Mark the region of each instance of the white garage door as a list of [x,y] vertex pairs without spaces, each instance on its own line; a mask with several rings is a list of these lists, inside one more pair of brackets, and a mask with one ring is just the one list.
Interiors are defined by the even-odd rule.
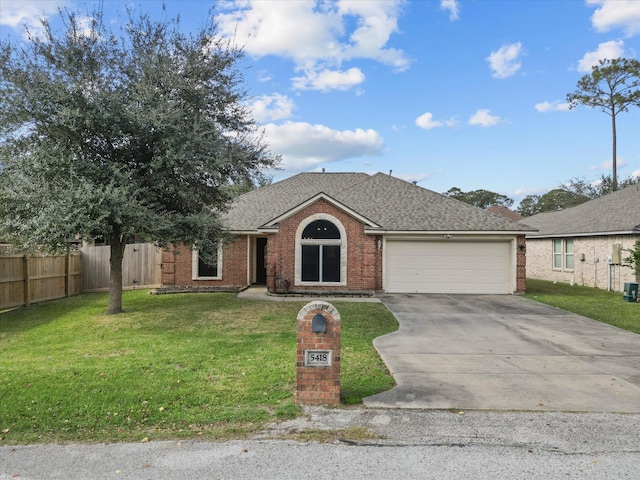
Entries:
[[385,290],[390,293],[462,293],[485,294],[508,294],[513,292],[512,280],[511,242],[499,242],[425,241],[411,241],[391,240],[386,242],[385,263]]

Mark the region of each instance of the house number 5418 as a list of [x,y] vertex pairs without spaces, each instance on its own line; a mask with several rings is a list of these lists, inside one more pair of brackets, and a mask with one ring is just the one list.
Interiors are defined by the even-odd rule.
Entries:
[[331,350],[305,350],[305,366],[332,366],[332,359]]

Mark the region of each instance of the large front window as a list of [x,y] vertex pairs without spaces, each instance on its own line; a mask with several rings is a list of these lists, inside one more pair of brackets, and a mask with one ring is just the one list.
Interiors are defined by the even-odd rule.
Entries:
[[206,253],[201,250],[194,249],[192,255],[192,280],[207,280],[222,279],[222,251],[219,247],[210,253]]
[[336,283],[341,281],[341,237],[340,232],[334,224],[327,220],[316,220],[305,227],[300,241],[301,245],[301,282]]
[[574,270],[574,241],[571,239],[553,239],[553,269],[560,270]]

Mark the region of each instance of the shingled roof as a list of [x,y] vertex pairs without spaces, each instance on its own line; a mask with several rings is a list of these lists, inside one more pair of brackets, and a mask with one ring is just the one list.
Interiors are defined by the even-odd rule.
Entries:
[[225,223],[231,231],[253,231],[284,215],[317,196],[323,194],[336,204],[344,207],[367,219],[383,231],[430,232],[434,231],[497,232],[530,232],[534,230],[525,224],[514,222],[486,211],[388,175],[380,173],[370,175],[363,173],[302,173],[276,183],[249,192],[235,199],[225,217]]
[[584,236],[610,234],[640,234],[640,184],[636,184],[584,203],[558,212],[541,213],[524,219],[522,222],[540,230],[535,233],[527,234],[530,238],[554,236]]

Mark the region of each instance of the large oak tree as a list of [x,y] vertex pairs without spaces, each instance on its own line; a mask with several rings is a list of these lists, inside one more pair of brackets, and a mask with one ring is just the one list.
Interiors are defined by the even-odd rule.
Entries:
[[278,158],[269,152],[248,109],[239,65],[244,53],[219,35],[212,15],[197,33],[181,33],[179,19],[152,20],[147,14],[129,12],[127,25],[115,30],[107,25],[100,11],[93,11],[89,25],[72,12],[60,11],[61,27],[56,29],[44,20],[44,36],[31,36],[25,43],[7,41],[0,44],[0,237],[25,250],[44,249],[55,252],[68,248],[69,238],[107,238],[111,247],[111,274],[108,312],[115,313],[122,311],[122,261],[127,238],[135,235],[163,246],[176,241],[210,250],[225,233],[219,218],[231,196],[229,185],[259,178],[263,168],[276,165]]

